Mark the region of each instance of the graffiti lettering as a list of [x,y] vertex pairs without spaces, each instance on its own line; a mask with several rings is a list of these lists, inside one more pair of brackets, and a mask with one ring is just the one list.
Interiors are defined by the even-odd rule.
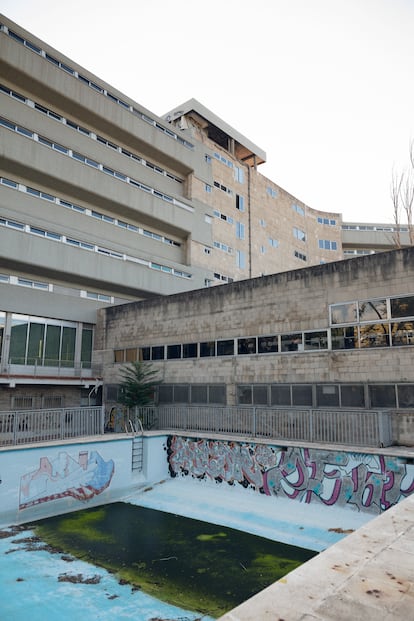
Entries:
[[168,458],[171,477],[179,475],[213,479],[233,484],[237,482],[245,487],[250,486],[267,494],[299,500],[306,503],[319,502],[325,505],[353,506],[360,510],[380,513],[414,491],[414,465],[405,463],[400,459],[374,455],[356,454],[295,447],[284,449],[274,446],[232,442],[203,440],[194,440],[171,436],[168,440]]

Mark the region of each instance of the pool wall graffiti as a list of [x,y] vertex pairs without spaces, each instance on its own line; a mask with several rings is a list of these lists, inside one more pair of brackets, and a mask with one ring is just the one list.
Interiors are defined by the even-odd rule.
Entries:
[[218,483],[238,484],[249,487],[269,496],[279,496],[307,503],[320,503],[326,506],[351,507],[360,511],[380,513],[414,492],[414,466],[402,457],[339,451],[331,448],[327,450],[269,445],[219,440],[193,439],[170,435],[166,443],[170,476],[189,476],[201,479],[213,479]]

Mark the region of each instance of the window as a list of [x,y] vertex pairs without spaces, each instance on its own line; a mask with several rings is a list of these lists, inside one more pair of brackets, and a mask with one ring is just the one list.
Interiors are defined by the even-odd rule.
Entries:
[[269,243],[271,247],[276,248],[279,246],[279,241],[273,238],[269,238]]
[[294,256],[299,259],[303,261],[306,261],[307,259],[306,255],[295,250],[294,252]]
[[125,361],[125,352],[122,348],[121,350],[115,350],[114,353],[114,362],[117,363],[124,363]]
[[370,385],[368,388],[369,392],[370,406],[373,408],[396,408],[396,386],[389,384],[391,385]]
[[244,212],[245,208],[244,207],[244,197],[240,195],[236,194],[236,207],[239,211]]
[[303,216],[305,215],[304,209],[298,205],[297,204],[293,204],[292,207],[293,210],[300,215]]
[[303,350],[303,346],[302,333],[295,333],[293,334],[287,334],[281,335],[281,352],[287,352],[298,351]]
[[378,323],[376,324],[365,324],[360,326],[360,341],[359,345],[361,348],[374,347],[382,347],[389,346],[390,342],[389,331],[389,324]]
[[208,184],[205,184],[205,190],[207,193],[211,193],[212,191],[212,186]]
[[291,386],[292,398],[292,405],[297,406],[312,406],[313,404],[312,389],[312,385],[297,385],[295,384]]
[[254,336],[253,338],[239,338],[237,341],[237,351],[239,355],[248,354],[255,354],[257,350],[257,340]]
[[235,355],[234,354],[234,340],[232,339],[226,339],[228,340],[223,340],[217,341],[217,356]]
[[266,226],[266,221],[264,219],[260,219],[259,221],[260,227],[261,225],[264,229]]
[[391,308],[391,316],[396,318],[403,317],[414,317],[414,296],[405,296],[407,297],[393,298],[390,300]]
[[338,324],[351,323],[357,321],[358,317],[357,312],[357,306],[356,302],[350,302],[346,303],[340,304],[335,304],[330,306],[330,315],[331,313],[330,321],[331,325],[334,324]]
[[[336,225],[336,221],[333,219],[318,217],[317,220],[318,223],[331,226],[335,226]],[[353,227],[348,227],[351,228]]]
[[236,222],[236,235],[237,239],[241,239],[241,240],[245,239],[245,226],[244,224],[240,222]]
[[289,385],[275,385],[271,385],[271,390],[270,399],[271,405],[280,406],[291,406],[291,391]]
[[236,166],[234,167],[235,173],[235,180],[239,183],[244,183],[244,170],[240,167]]
[[181,346],[182,345],[179,344],[175,345],[168,345],[167,348],[167,359],[180,359],[181,357]]
[[337,250],[337,243],[336,241],[324,240],[319,240],[319,247],[320,249],[331,250]]
[[215,356],[216,354],[215,341],[210,341],[206,342],[201,342],[200,345],[200,357],[206,357]]
[[258,338],[258,353],[273,353],[278,352],[278,336],[263,336]]
[[151,359],[154,360],[163,360],[164,358],[164,346],[153,346],[151,349]]
[[197,343],[185,343],[187,344],[183,344],[183,358],[193,358],[197,357],[198,348]]
[[241,269],[245,269],[246,265],[246,259],[245,254],[243,251],[237,250],[236,253],[236,263],[237,267]]
[[339,407],[339,386],[332,384],[328,384],[324,385],[316,385],[316,407]]
[[135,348],[130,348],[125,350],[125,361],[128,362],[128,363],[137,361],[137,349]]
[[354,385],[341,385],[340,389],[341,401],[341,407],[352,407],[363,408],[365,407],[365,403],[364,386],[360,384]]
[[302,230],[295,227],[293,229],[293,233],[294,237],[300,241],[305,242],[306,240],[306,233]]
[[304,348],[306,350],[313,350],[328,349],[328,341],[327,330],[322,331],[306,332],[304,335],[305,339]]
[[385,299],[378,300],[374,300],[362,301],[358,302],[359,321],[371,321],[381,319],[387,319],[388,314],[387,309],[387,303]]
[[352,349],[358,347],[359,343],[358,338],[358,326],[349,326],[345,327],[333,328],[331,330],[331,345],[333,350],[338,349]]
[[271,187],[269,185],[266,189],[266,192],[270,197],[275,198],[277,197],[277,191]]

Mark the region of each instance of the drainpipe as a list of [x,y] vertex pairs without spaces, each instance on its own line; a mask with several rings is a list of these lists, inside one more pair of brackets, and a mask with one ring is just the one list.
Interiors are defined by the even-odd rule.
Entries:
[[249,165],[247,163],[248,194],[247,198],[248,210],[248,249],[249,271],[249,278],[252,278],[252,246],[251,223],[251,170]]

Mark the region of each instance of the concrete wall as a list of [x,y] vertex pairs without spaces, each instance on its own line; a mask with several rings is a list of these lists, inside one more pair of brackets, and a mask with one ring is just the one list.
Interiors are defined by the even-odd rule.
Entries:
[[261,493],[278,498],[286,498],[308,504],[316,504],[378,514],[382,512],[414,492],[414,465],[409,457],[369,452],[349,452],[333,448],[282,447],[274,444],[262,444],[203,438],[199,439],[177,436],[168,436],[168,457],[170,473],[173,477],[190,477],[207,480],[214,480],[222,485],[224,494],[228,484],[252,488]]
[[132,471],[132,438],[127,436],[118,436],[114,438],[72,443],[63,443],[59,446],[48,444],[37,446],[9,448],[0,449],[0,528],[12,524],[25,523],[55,515],[118,501],[127,495],[146,485],[148,481],[160,481],[168,476],[167,462],[163,448],[165,436],[153,436],[145,439],[143,472]]

